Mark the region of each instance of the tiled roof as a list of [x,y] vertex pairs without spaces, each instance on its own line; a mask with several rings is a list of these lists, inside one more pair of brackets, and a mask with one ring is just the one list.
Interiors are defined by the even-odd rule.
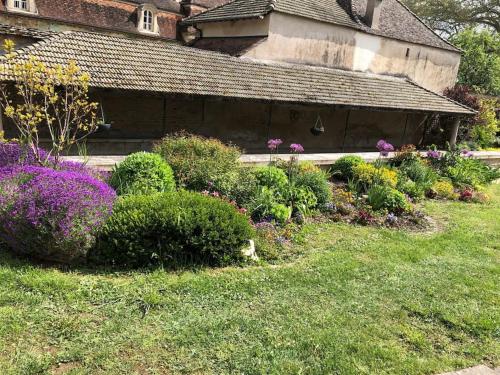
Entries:
[[421,87],[407,79],[299,65],[267,63],[233,57],[218,53],[191,48],[160,40],[74,31],[62,33],[57,36],[19,50],[19,58],[25,58],[30,54],[49,64],[64,64],[72,58],[91,75],[91,86],[99,88],[109,88],[150,92],[238,98],[295,103],[312,103],[353,107],[468,114],[472,113],[469,109]]
[[40,40],[48,38],[57,34],[57,33],[49,31],[43,31],[38,29],[24,28],[26,27],[8,25],[4,24],[0,24],[0,35],[13,35],[18,36],[29,37]]
[[369,33],[420,44],[457,51],[459,50],[440,37],[398,0],[384,0],[382,4],[380,26],[378,30],[372,29],[365,24],[364,17],[367,0],[233,0],[226,4],[209,10],[203,13],[184,19],[182,23],[188,25],[199,23],[213,22],[262,17],[273,11],[280,12],[353,28]]

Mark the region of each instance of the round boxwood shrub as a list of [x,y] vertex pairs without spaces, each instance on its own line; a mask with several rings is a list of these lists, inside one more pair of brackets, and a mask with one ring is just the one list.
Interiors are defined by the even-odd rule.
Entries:
[[377,211],[380,210],[386,210],[393,213],[398,214],[402,213],[410,209],[410,205],[405,195],[397,190],[386,185],[373,185],[368,192],[368,202],[373,209]]
[[16,253],[44,260],[67,263],[84,261],[88,251],[93,245],[99,228],[111,213],[116,194],[108,185],[84,173],[54,170],[49,168],[29,166],[0,167],[0,238]]
[[247,217],[230,204],[220,199],[193,192],[182,191],[177,193],[164,193],[145,196],[125,196],[120,198],[115,205],[112,215],[103,228],[98,243],[90,258],[93,262],[131,267],[142,267],[160,264],[171,267],[190,264],[204,264],[217,266],[240,262],[243,258],[241,250],[254,235],[254,231]]
[[333,165],[331,171],[333,176],[339,179],[347,182],[349,180],[353,178],[353,173],[354,167],[365,163],[361,157],[354,155],[350,155],[339,158]]
[[114,168],[110,181],[111,186],[116,189],[118,195],[131,194],[150,194],[158,192],[167,192],[175,190],[175,182],[172,169],[160,155],[146,152],[139,152],[130,155],[122,162]]
[[263,187],[267,187],[271,189],[275,190],[281,193],[285,189],[288,184],[288,178],[286,174],[282,169],[272,166],[258,168],[255,173],[259,186]]

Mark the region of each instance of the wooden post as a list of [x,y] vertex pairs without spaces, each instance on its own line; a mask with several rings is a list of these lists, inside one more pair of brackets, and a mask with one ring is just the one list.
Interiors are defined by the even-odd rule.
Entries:
[[346,151],[345,150],[345,145],[347,134],[349,123],[351,112],[351,110],[348,110],[347,116],[346,119],[345,127],[344,131],[342,147],[342,152]]
[[449,141],[450,145],[450,146],[453,150],[456,146],[457,138],[460,124],[461,120],[458,116],[454,121],[452,127]]

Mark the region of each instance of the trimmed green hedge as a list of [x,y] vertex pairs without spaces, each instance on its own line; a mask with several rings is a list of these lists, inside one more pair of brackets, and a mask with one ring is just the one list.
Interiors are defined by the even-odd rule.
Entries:
[[103,228],[95,250],[89,258],[93,262],[131,267],[140,267],[161,264],[168,266],[174,266],[191,264],[224,265],[240,262],[243,258],[241,250],[254,235],[254,231],[247,217],[239,212],[235,207],[219,199],[196,193],[183,191],[178,193],[166,193],[147,196],[124,196],[116,203],[111,217]]

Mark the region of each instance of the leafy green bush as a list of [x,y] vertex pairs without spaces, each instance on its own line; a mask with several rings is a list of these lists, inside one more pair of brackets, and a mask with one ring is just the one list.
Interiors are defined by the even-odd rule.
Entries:
[[283,194],[283,202],[287,205],[291,207],[294,214],[299,213],[305,216],[309,215],[313,209],[317,207],[318,203],[317,199],[315,195],[310,189],[306,187],[302,187],[295,185],[289,185],[285,190]]
[[353,178],[354,168],[359,165],[365,163],[363,159],[358,156],[353,155],[351,156],[346,156],[342,157],[336,161],[333,165],[331,169],[331,175],[339,179],[347,182],[349,180]]
[[105,224],[96,247],[89,258],[95,262],[132,267],[139,267],[160,264],[171,266],[190,264],[224,265],[241,261],[242,257],[241,250],[255,234],[246,216],[240,213],[231,205],[219,199],[192,192],[183,191],[178,193],[164,193],[146,196],[126,196],[121,198],[114,207],[112,216]]
[[288,178],[286,174],[283,170],[273,166],[268,166],[266,167],[261,167],[257,169],[255,174],[258,182],[258,186],[267,187],[277,191],[281,193],[285,189],[288,184]]
[[415,200],[419,200],[425,197],[425,193],[429,190],[426,185],[418,184],[412,180],[401,174],[398,179],[397,190],[407,195],[411,198]]
[[241,165],[239,161],[241,154],[240,150],[236,147],[231,145],[226,145],[215,139],[210,139],[185,133],[177,133],[166,137],[159,142],[154,147],[154,151],[162,156],[171,166],[180,187],[190,190],[199,191],[209,190],[218,192],[223,195],[230,197],[232,193],[239,183],[240,171]]
[[276,204],[271,208],[270,212],[272,216],[276,221],[280,223],[284,223],[288,221],[291,217],[292,213],[292,208],[283,204]]
[[331,202],[332,198],[332,189],[329,182],[328,174],[320,169],[316,171],[308,171],[298,174],[295,180],[295,185],[300,188],[309,189],[315,195],[317,202],[317,206],[322,206],[329,202]]
[[150,194],[158,192],[166,192],[175,190],[175,182],[172,169],[163,159],[160,155],[151,153],[139,152],[130,155],[121,163],[115,167],[112,173],[110,181],[111,186],[116,190],[119,195],[130,194]]
[[500,130],[499,124],[500,122],[497,118],[495,110],[497,106],[497,100],[483,100],[481,103],[481,107],[478,118],[478,123],[474,125],[471,134],[472,141],[477,144],[482,148],[485,148],[493,146],[496,140],[496,135]]
[[390,212],[399,214],[409,210],[410,206],[404,194],[388,186],[378,185],[373,185],[368,192],[368,202],[373,209],[377,211],[380,210],[386,210]]
[[483,162],[479,160],[471,158],[459,158],[454,165],[447,168],[445,172],[445,176],[450,178],[454,185],[458,187],[466,187],[464,186],[478,187],[487,184],[500,177],[500,170],[492,168]]

